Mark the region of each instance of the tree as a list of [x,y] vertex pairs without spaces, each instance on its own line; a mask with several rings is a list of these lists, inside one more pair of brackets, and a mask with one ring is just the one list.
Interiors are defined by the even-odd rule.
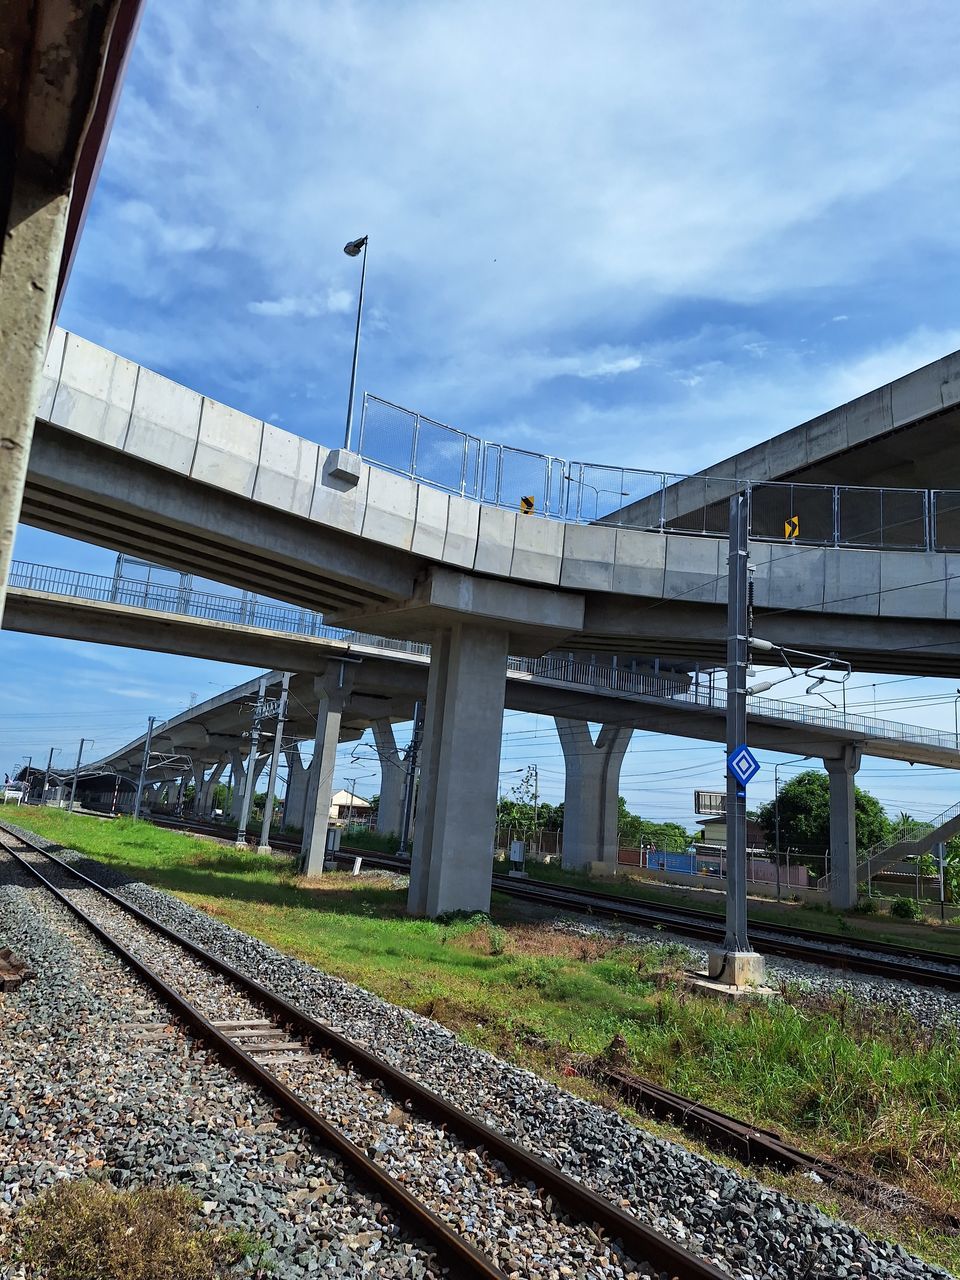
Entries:
[[619,796],[618,832],[621,844],[628,847],[641,847],[648,844],[662,851],[684,851],[695,838],[682,825],[674,822],[655,823],[628,812],[625,797]]
[[[794,777],[780,789],[779,800],[772,800],[757,810],[757,819],[763,829],[769,847],[776,848],[779,809],[779,848],[809,855],[817,860],[817,870],[821,866],[820,859],[830,843],[829,804],[829,779],[826,773],[816,770],[808,770]],[[855,810],[857,845],[859,850],[865,850],[887,838],[890,824],[879,801],[867,792],[855,787]]]

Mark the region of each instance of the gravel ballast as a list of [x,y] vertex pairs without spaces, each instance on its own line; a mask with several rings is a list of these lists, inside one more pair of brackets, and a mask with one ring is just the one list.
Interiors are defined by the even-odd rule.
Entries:
[[[898,1246],[868,1240],[861,1232],[721,1166],[635,1128],[613,1112],[587,1102],[461,1041],[439,1024],[400,1009],[350,983],[321,972],[215,920],[167,894],[121,877],[105,866],[74,855],[82,869],[171,927],[179,930],[346,1035],[363,1044],[484,1121],[496,1127],[681,1242],[693,1240],[706,1255],[715,1258],[739,1280],[847,1280],[851,1277],[881,1276],[893,1279],[945,1277],[948,1273],[911,1257]],[[925,1001],[939,993],[898,983]],[[777,960],[776,969],[807,970],[815,967]],[[886,984],[876,978],[866,983],[870,993]],[[646,931],[617,929],[618,937]],[[826,980],[838,980],[829,970],[819,970]],[[851,978],[839,979],[849,990]],[[663,943],[662,932],[650,937]]]
[[0,854],[0,938],[29,959],[36,976],[0,1002],[0,1231],[18,1208],[42,1190],[66,1178],[106,1177],[116,1186],[176,1181],[191,1187],[203,1201],[203,1214],[221,1227],[246,1229],[269,1246],[264,1258],[276,1275],[297,1280],[318,1275],[428,1278],[445,1274],[423,1248],[397,1230],[391,1211],[358,1188],[342,1165],[277,1117],[270,1102],[214,1059],[171,1021],[164,1004],[62,906]]

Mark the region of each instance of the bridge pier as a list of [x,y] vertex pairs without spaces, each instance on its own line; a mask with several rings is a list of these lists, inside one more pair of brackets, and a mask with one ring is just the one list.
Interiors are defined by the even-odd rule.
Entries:
[[231,780],[230,816],[234,823],[238,823],[241,815],[244,789],[246,776],[243,754],[240,749],[233,749],[230,754]]
[[405,777],[405,763],[403,755],[397,749],[393,726],[388,717],[371,722],[381,769],[381,783],[376,826],[377,832],[397,834],[401,832],[402,818],[403,790]]
[[313,682],[319,700],[313,756],[307,779],[301,853],[304,873],[308,875],[321,874],[323,867],[337,750],[343,709],[351,693],[356,668],[341,662],[333,662],[325,673]]
[[200,802],[198,812],[200,816],[205,818],[211,816],[214,805],[216,787],[226,767],[227,760],[224,756],[214,764],[209,775],[205,779],[200,791]]
[[843,911],[855,906],[858,898],[856,825],[855,814],[855,776],[861,764],[862,749],[853,743],[842,747],[842,755],[836,759],[824,759],[823,763],[829,775],[830,815],[830,887],[831,905]]
[[493,845],[499,777],[500,740],[505,694],[508,632],[469,622],[458,622],[435,635],[432,643],[421,767],[421,782],[407,908],[409,914],[435,916],[456,910],[488,912],[490,904]]
[[286,794],[283,815],[283,825],[303,830],[305,823],[305,812],[307,793],[308,767],[303,764],[299,743],[294,743],[284,751],[288,772]]
[[587,722],[554,716],[565,762],[563,846],[562,864],[565,869],[590,871],[613,876],[617,871],[619,786],[622,763],[633,733],[632,725],[603,724],[594,742]]

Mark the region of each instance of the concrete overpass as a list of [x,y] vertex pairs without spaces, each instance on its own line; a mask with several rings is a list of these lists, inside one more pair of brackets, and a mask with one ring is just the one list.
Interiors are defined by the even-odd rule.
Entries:
[[[399,831],[404,762],[397,748],[392,723],[411,719],[415,701],[426,698],[430,656],[426,644],[339,631],[308,612],[235,597],[142,584],[143,598],[163,608],[118,602],[133,598],[141,585],[97,575],[14,562],[5,624],[12,629],[259,664],[267,653],[296,658],[287,731],[288,822],[307,831],[303,848],[310,867],[320,864],[338,742],[353,740],[372,725],[382,766],[380,828]],[[694,674],[655,671],[647,664],[618,664],[572,654],[508,659],[504,704],[508,708],[554,716],[565,760],[565,864],[615,869],[617,796],[622,761],[634,728],[723,742],[725,734],[725,691]],[[958,768],[960,757],[953,734],[754,697],[750,704],[750,742],[756,746],[822,758],[837,796],[834,846],[844,843],[843,820],[854,774],[864,754]],[[257,774],[267,760],[245,757],[244,734],[258,686],[255,679],[176,717],[158,732],[147,777],[153,787],[176,780],[178,794],[191,776],[200,813],[212,804],[213,789],[229,762],[234,779]],[[142,737],[88,767],[89,772],[116,771],[134,781],[139,776],[145,743]],[[349,689],[339,702],[329,700],[324,676],[349,658]],[[304,769],[299,743],[313,738],[316,753],[308,774]],[[856,890],[842,875],[829,882],[834,897]],[[594,742],[589,723],[602,725]]]
[[[558,650],[721,663],[725,644],[726,538],[650,529],[531,518],[366,465],[358,456],[324,448],[228,408],[60,330],[50,346],[21,515],[24,521],[317,610],[338,624],[432,644],[423,760],[425,783],[411,891],[411,910],[433,913],[488,904],[489,849],[497,787],[497,753],[509,655],[534,656]],[[842,545],[796,547],[754,538],[756,631],[771,641],[835,654],[863,670],[954,675],[960,658],[960,623],[954,555],[933,549],[925,526],[923,550],[865,550]],[[838,813],[850,797],[859,748],[850,748],[837,788]],[[338,701],[341,685],[321,695]]]

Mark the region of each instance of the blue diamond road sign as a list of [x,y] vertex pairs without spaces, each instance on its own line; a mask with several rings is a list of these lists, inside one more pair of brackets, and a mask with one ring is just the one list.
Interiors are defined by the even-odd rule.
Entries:
[[727,764],[729,770],[738,781],[744,786],[752,780],[760,770],[759,763],[746,745],[739,745],[728,757]]

